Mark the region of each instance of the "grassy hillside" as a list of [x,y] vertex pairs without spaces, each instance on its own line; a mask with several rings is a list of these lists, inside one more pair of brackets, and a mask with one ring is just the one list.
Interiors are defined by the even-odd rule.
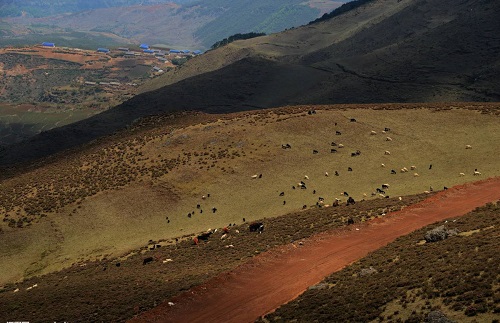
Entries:
[[[321,283],[312,287],[297,299],[283,306],[273,313],[260,320],[260,322],[340,322],[351,321],[374,322],[435,322],[432,317],[448,317],[437,322],[497,322],[500,309],[498,302],[498,270],[500,262],[497,256],[500,218],[500,204],[488,205],[457,219],[432,225],[403,237],[339,272],[333,274]],[[423,238],[426,232],[443,224],[448,230],[457,230],[459,234],[442,241],[427,244]]]
[[[500,132],[496,105],[469,105],[467,109],[456,109],[451,105],[418,105],[405,108],[400,105],[317,107],[314,116],[307,113],[309,107],[290,108],[225,116],[200,114],[152,119],[144,125],[50,160],[44,165],[2,180],[0,188],[0,214],[3,218],[1,241],[5,242],[0,264],[6,280],[17,280],[25,275],[42,274],[70,265],[79,260],[120,254],[149,240],[166,239],[206,229],[263,217],[273,217],[314,206],[320,195],[330,203],[346,190],[355,200],[378,197],[374,190],[384,182],[392,185],[387,194],[391,196],[404,196],[500,174],[500,168],[495,156],[488,152],[499,150]],[[304,179],[307,174],[307,190],[298,189],[297,183]],[[400,168],[416,165],[416,170],[400,174]],[[332,154],[332,141],[345,146]],[[479,177],[471,176],[476,167],[483,174]],[[23,261],[16,261],[16,266],[7,265],[20,255]],[[254,180],[250,176],[263,173],[262,179]],[[292,149],[282,149],[281,144],[291,144]],[[391,128],[387,134],[381,134],[385,127]],[[357,150],[361,151],[360,156],[350,156]],[[210,193],[211,197],[205,201],[201,197]],[[474,149],[464,149],[469,143]],[[369,135],[373,129],[378,135]]]

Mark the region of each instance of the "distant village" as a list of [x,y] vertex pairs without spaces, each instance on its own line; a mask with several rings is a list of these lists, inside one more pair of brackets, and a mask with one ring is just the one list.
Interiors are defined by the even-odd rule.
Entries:
[[[149,59],[153,58],[159,63],[152,66],[152,72],[159,74],[163,73],[166,68],[175,66],[176,60],[180,60],[189,58],[203,54],[201,50],[174,49],[154,48],[146,44],[140,44],[137,49],[126,47],[120,47],[116,49],[112,49],[101,47],[94,52],[101,53],[114,57],[133,58],[145,58]],[[92,52],[94,51],[76,48],[60,47],[56,47],[56,44],[52,42],[42,42],[41,47],[46,48],[57,48],[63,50],[85,52]],[[85,81],[85,84],[90,85],[112,85],[119,86],[120,82],[103,82]],[[129,85],[137,85],[135,84],[126,84]]]

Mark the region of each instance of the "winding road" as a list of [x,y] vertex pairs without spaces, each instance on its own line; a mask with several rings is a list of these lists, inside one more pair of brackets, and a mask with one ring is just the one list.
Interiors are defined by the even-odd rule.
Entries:
[[173,305],[166,302],[134,318],[129,322],[251,322],[297,297],[309,287],[322,281],[325,277],[376,250],[390,243],[399,237],[438,221],[463,215],[486,203],[500,200],[500,177],[454,187],[436,194],[421,202],[385,216],[362,224],[334,230],[316,235],[304,241],[303,245],[290,244],[259,255],[230,272],[223,273],[202,285],[193,288],[169,300]]

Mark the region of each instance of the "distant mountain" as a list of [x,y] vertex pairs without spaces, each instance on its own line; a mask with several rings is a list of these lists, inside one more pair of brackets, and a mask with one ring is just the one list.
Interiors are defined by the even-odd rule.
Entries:
[[333,18],[277,34],[238,41],[208,52],[155,80],[142,89],[143,93],[112,109],[83,121],[49,131],[15,146],[7,147],[0,155],[0,164],[12,163],[48,155],[118,131],[141,117],[165,114],[177,111],[196,110],[215,113],[267,108],[287,105],[312,104],[402,102],[500,101],[500,39],[497,34],[500,29],[500,2],[495,0],[465,0],[458,3],[452,0],[375,0]]
[[[242,0],[148,0],[142,1],[136,0],[98,1],[68,0],[56,2],[40,0],[34,1],[20,0],[0,3],[0,11],[5,21],[17,26],[26,27],[18,36],[25,40],[27,34],[42,34],[52,38],[73,31],[92,33],[111,34],[128,39],[131,43],[138,42],[193,49],[206,49],[216,42],[233,34],[253,32],[271,33],[302,25],[321,16],[325,11],[329,11],[341,5],[346,0],[336,1],[331,0],[321,1],[285,0],[279,1],[257,0],[250,1]],[[0,40],[0,45],[15,44],[16,37],[11,36]],[[59,45],[68,46],[64,38],[59,40]]]

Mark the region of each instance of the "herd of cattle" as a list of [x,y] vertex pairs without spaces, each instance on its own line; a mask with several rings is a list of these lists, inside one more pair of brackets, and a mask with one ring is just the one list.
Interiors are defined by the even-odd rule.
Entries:
[[[385,183],[373,191],[370,196],[377,196],[389,198],[388,192],[390,185]],[[194,237],[193,241],[196,245],[201,241],[205,241],[209,239],[211,235],[218,231],[216,230],[209,230]],[[335,207],[341,205],[341,200],[336,197],[330,205],[325,204],[325,198],[319,197],[315,207],[326,207],[331,206]],[[248,229],[251,232],[263,233],[265,225],[261,222],[254,222],[249,224]],[[305,175],[303,179],[295,185],[290,186],[293,190],[297,189],[306,190],[308,186],[304,180],[309,180],[309,176]],[[330,144],[330,153],[336,153],[346,146],[333,140]],[[401,168],[398,172],[405,173],[413,170],[413,177],[419,177],[419,174],[415,172],[416,166],[411,165],[410,170],[405,167]],[[346,205],[351,205],[356,203],[353,197],[344,191],[341,195],[347,197]],[[355,150],[350,153],[350,157],[356,157],[361,155],[361,150]],[[291,143],[280,144],[282,149],[287,150],[292,149]],[[261,179],[264,174],[255,174],[250,177],[253,179]],[[195,206],[199,213],[203,213],[203,209],[199,203]],[[391,132],[391,128],[385,127],[381,132],[384,134]],[[144,265],[154,260],[153,259],[151,257],[144,259]],[[342,136],[342,132],[335,129],[335,136]],[[393,141],[392,137],[386,136],[385,141],[389,142]],[[312,115],[316,114],[316,110],[310,110],[307,114]],[[197,212],[193,211],[186,215],[190,218]],[[394,175],[398,173],[395,169],[391,169],[390,174]],[[340,176],[339,170],[334,170],[334,176]],[[477,176],[481,174],[476,168],[473,175]],[[354,220],[349,217],[347,224],[353,224]],[[312,150],[312,154],[320,154],[316,148]],[[285,196],[285,190],[278,194],[281,198]],[[206,200],[211,194],[203,195],[202,200]],[[369,135],[377,135],[377,131],[372,130]],[[212,207],[212,213],[217,213],[217,207]],[[391,155],[390,151],[385,150],[383,155]],[[227,227],[222,230],[226,231],[222,237],[223,239],[228,232]],[[349,122],[357,122],[355,118],[350,118]],[[472,145],[466,145],[465,149],[472,149]],[[353,167],[347,167],[347,171],[352,172]],[[327,178],[330,174],[326,172],[324,174]],[[383,162],[380,167],[387,167]],[[432,164],[429,164],[429,170],[432,169]],[[307,209],[307,205],[303,205],[303,209]],[[460,176],[465,176],[465,173],[460,173]],[[283,200],[283,205],[286,205],[286,200]],[[313,194],[316,194],[316,190],[312,190]],[[170,223],[168,216],[166,221]],[[246,222],[244,217],[242,222]],[[363,194],[364,198],[368,195]],[[433,190],[431,186],[429,191]],[[228,224],[231,226],[237,224]],[[338,123],[334,123],[336,127]]]

